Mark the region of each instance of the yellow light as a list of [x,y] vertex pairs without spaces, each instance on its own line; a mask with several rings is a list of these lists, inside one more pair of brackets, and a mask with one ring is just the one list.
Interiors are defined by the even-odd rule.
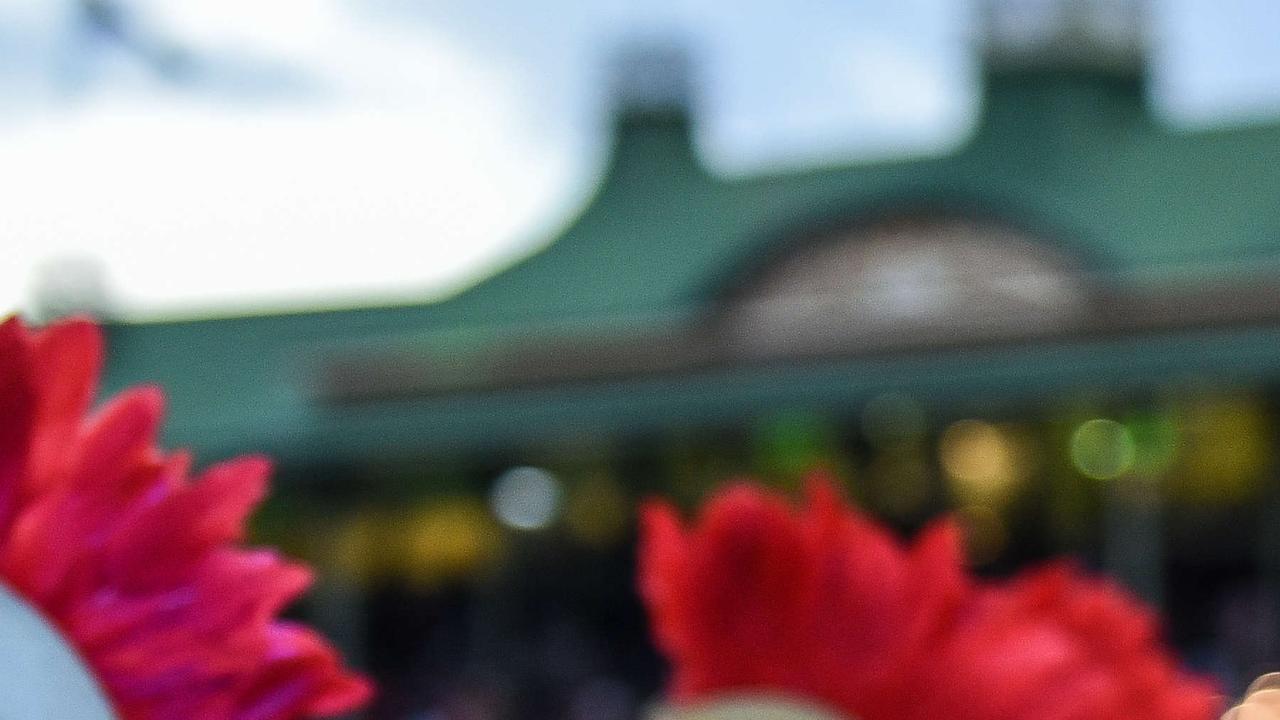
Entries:
[[1137,455],[1135,443],[1131,431],[1124,425],[1111,419],[1097,418],[1082,423],[1073,433],[1070,444],[1071,459],[1077,470],[1087,477],[1100,480],[1112,479],[1120,476],[1133,468]]
[[1244,501],[1256,495],[1262,487],[1272,462],[1272,424],[1265,407],[1256,397],[1243,394],[1193,397],[1179,404],[1177,414],[1181,426],[1183,445],[1178,464],[1170,480],[1170,490],[1181,500],[1199,503],[1228,503]]
[[467,576],[497,555],[502,545],[502,533],[479,500],[470,498],[447,498],[427,503],[410,514],[397,518],[389,527],[400,542],[400,572],[415,582],[425,585]]
[[363,511],[315,535],[327,546],[322,561],[327,569],[356,581],[371,582],[388,578],[406,579],[421,585],[430,585],[471,575],[498,556],[502,549],[503,534],[482,503],[474,498],[456,497],[435,499],[413,509]]
[[961,502],[987,504],[1004,502],[1025,475],[1025,462],[1017,444],[1008,432],[993,424],[976,420],[961,420],[948,427],[941,437],[939,450],[941,464],[951,483],[952,490]]

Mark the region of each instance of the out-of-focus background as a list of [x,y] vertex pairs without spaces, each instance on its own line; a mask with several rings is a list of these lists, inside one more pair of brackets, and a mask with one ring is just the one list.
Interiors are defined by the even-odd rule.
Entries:
[[896,2],[455,2],[443,0],[5,0],[0,3],[0,303],[41,320],[87,311],[109,325],[109,390],[148,380],[164,384],[171,400],[168,443],[193,446],[202,462],[257,449],[278,459],[276,495],[258,519],[258,536],[318,565],[322,582],[298,612],[319,625],[383,687],[367,718],[624,720],[641,714],[663,678],[632,588],[635,503],[657,493],[690,507],[724,479],[747,474],[791,490],[815,467],[834,473],[860,504],[906,533],[946,510],[965,519],[972,563],[994,575],[1061,553],[1112,575],[1168,613],[1171,638],[1192,667],[1217,674],[1231,688],[1280,663],[1280,426],[1280,8],[1268,0],[908,0]]

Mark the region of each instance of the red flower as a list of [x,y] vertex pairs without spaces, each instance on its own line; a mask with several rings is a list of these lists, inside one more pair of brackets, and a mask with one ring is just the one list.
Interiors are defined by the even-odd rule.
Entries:
[[1213,684],[1182,672],[1160,639],[1158,617],[1118,588],[1083,576],[1070,565],[1060,564],[1032,572],[976,593],[964,615],[924,668],[930,676],[930,692],[922,693],[910,717],[922,720],[948,714],[954,708],[963,708],[966,720],[1033,718],[1044,720],[1206,720],[1217,717],[1220,703]]
[[814,484],[807,508],[797,513],[781,499],[745,485],[734,486],[713,499],[693,528],[683,528],[672,507],[654,502],[643,508],[639,585],[650,611],[657,643],[674,667],[671,690],[674,701],[687,703],[723,695],[760,691],[790,694],[866,720],[891,718],[905,691],[903,668],[914,666],[933,645],[968,593],[956,526],[944,523],[927,531],[915,544],[907,548],[863,517],[844,509],[830,486]]
[[54,624],[93,672],[122,718],[277,720],[331,715],[360,706],[371,693],[367,682],[343,669],[333,649],[308,628],[277,619],[280,612],[310,584],[310,571],[267,550],[242,549],[245,520],[266,492],[269,462],[252,456],[216,465],[189,480],[189,457],[181,452],[166,454],[155,446],[163,395],[153,387],[129,390],[89,415],[101,363],[101,336],[90,322],[71,321],[33,332],[13,318],[0,325],[0,578]]
[[745,694],[781,696],[820,704],[849,718],[872,720],[1211,720],[1217,702],[1211,685],[1180,673],[1157,637],[1155,617],[1119,591],[1061,567],[1032,574],[1005,585],[987,587],[964,572],[958,531],[950,522],[936,525],[907,547],[853,509],[842,506],[828,483],[813,483],[807,507],[797,512],[780,498],[741,484],[715,496],[692,527],[685,528],[669,505],[653,502],[642,510],[639,584],[651,614],[656,642],[673,666],[669,692],[673,703],[687,706]]

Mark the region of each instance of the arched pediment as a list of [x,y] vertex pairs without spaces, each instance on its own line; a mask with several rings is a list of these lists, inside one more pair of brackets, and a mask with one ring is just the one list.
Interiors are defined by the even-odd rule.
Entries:
[[1081,275],[1069,257],[1051,245],[1003,224],[962,217],[907,215],[829,232],[789,246],[786,252],[745,280],[726,307],[727,327],[735,343],[759,350],[849,350],[891,335],[925,343],[1058,332],[1073,326],[1083,314],[1088,293]]

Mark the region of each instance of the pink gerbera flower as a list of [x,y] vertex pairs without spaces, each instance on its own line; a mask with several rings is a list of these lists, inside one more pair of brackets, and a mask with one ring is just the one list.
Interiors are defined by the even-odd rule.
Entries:
[[284,560],[273,551],[241,548],[247,516],[264,496],[270,466],[262,457],[246,457],[216,465],[190,479],[187,453],[161,451],[155,443],[164,399],[157,388],[133,388],[91,412],[101,362],[102,342],[99,330],[87,321],[63,322],[35,332],[12,318],[0,325],[0,581],[46,617],[91,671],[121,719],[281,720],[332,715],[358,707],[370,696],[370,684],[343,668],[334,650],[310,628],[277,619],[282,610],[306,589],[312,578],[307,568]]

